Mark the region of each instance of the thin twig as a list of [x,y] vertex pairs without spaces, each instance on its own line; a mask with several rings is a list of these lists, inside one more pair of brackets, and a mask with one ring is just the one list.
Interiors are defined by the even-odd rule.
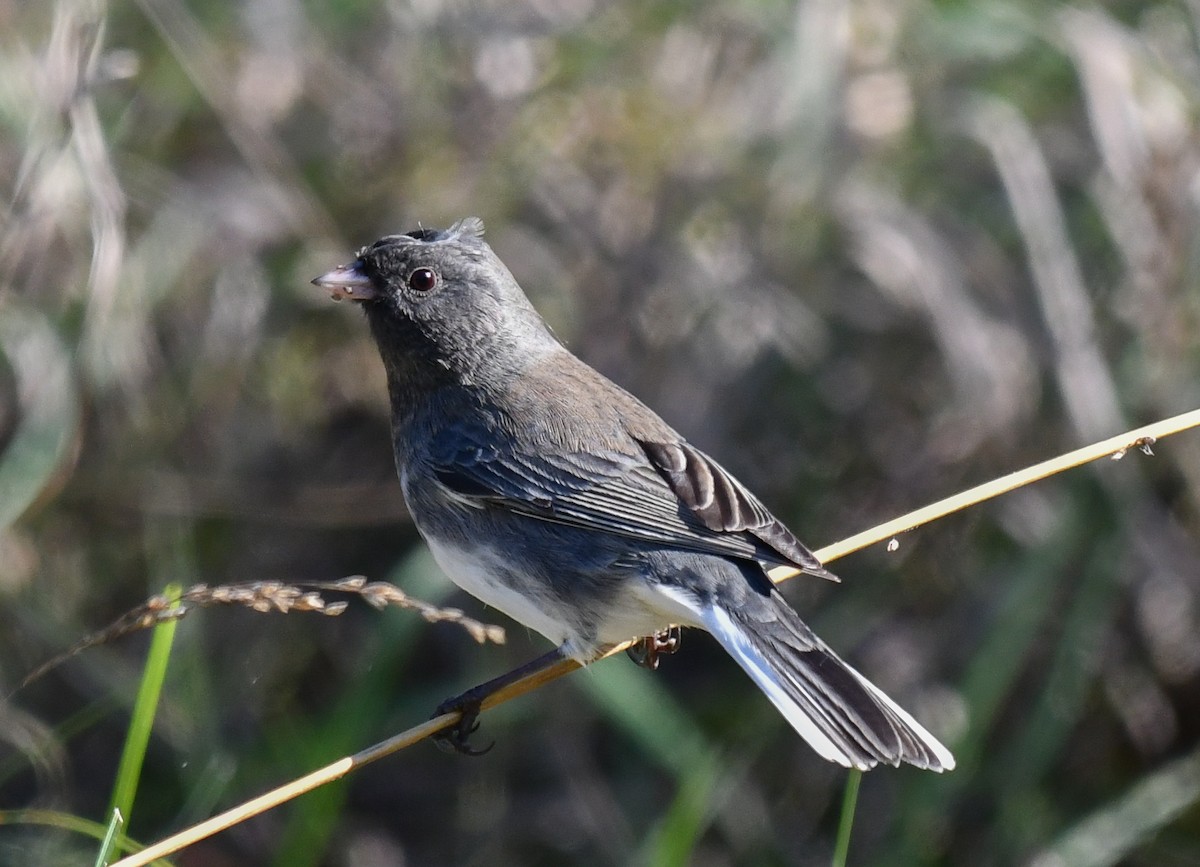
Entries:
[[[886,541],[932,521],[1069,469],[1106,457],[1120,460],[1130,449],[1137,448],[1150,455],[1150,448],[1157,440],[1200,425],[1200,408],[1100,441],[970,489],[879,525],[814,552],[822,563],[829,562],[874,544]],[[777,567],[771,571],[771,578],[778,583],[799,574],[798,570],[787,567]]]
[[[1154,441],[1200,425],[1200,410],[1195,410],[1113,437],[974,488],[905,515],[814,552],[822,562],[829,562],[967,507],[1063,471],[1103,457],[1121,458],[1131,447],[1146,450]],[[143,867],[154,860],[170,854],[334,780],[358,768],[392,754],[456,724],[462,716],[457,710],[437,717],[257,797],[208,820],[184,830],[116,863],[111,867]],[[532,674],[487,697],[481,706],[485,710],[529,692],[581,667],[573,660],[565,659]],[[631,640],[602,651],[593,662],[617,654],[635,643]],[[778,582],[798,574],[798,570],[774,569],[771,578]]]

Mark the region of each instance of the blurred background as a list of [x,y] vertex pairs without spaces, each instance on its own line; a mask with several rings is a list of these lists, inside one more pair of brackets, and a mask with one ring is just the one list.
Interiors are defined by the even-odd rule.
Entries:
[[[383,234],[483,216],[490,241],[570,348],[651,405],[746,482],[814,549],[970,485],[1200,404],[1200,3],[1190,0],[1067,4],[1025,0],[736,0],[706,3],[575,0],[358,2],[165,0],[0,0],[0,690],[8,696],[29,670],[174,581],[331,580],[358,572],[509,628],[505,646],[477,645],[460,629],[354,603],[342,618],[211,608],[182,621],[129,832],[145,843],[425,719],[439,701],[548,649],[541,639],[453,591],[418,541],[393,475],[383,374],[358,309],[332,303],[308,281]],[[959,769],[940,777],[907,768],[864,777],[850,856],[852,864],[1200,865],[1200,434],[1188,434],[1068,473],[833,564],[842,586],[790,581],[785,592],[818,632],[956,751]],[[176,856],[177,865],[828,864],[847,773],[818,759],[709,638],[692,633],[655,674],[616,657],[484,716],[481,738],[498,742],[487,758],[469,761],[422,744]],[[144,633],[89,650],[0,703],[0,808],[41,807],[102,821],[148,642]],[[97,841],[64,829],[0,826],[2,864],[92,864]]]

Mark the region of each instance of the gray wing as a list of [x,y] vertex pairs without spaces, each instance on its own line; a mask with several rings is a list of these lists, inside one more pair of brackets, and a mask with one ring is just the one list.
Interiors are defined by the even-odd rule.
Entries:
[[460,500],[479,507],[491,506],[538,519],[615,534],[652,544],[795,567],[811,573],[831,578],[816,559],[748,490],[708,457],[684,443],[639,443],[641,452],[607,451],[526,454],[500,450],[465,430],[459,429],[439,435],[439,448],[433,457],[435,477]]

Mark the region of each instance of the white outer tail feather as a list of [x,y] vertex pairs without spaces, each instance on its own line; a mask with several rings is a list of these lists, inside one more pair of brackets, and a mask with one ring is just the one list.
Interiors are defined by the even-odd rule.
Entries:
[[[790,724],[819,755],[844,767],[868,770],[876,764],[855,759],[834,743],[788,695],[778,682],[778,676],[728,612],[716,606],[704,606],[688,594],[660,585],[659,590],[669,597],[673,603],[684,608],[712,634],[723,647],[739,664]],[[942,766],[937,771],[954,769],[955,761],[951,752],[903,709],[849,665],[845,666],[870,693],[902,720],[936,757]]]
[[830,740],[788,696],[778,683],[772,671],[758,651],[725,611],[714,606],[698,612],[706,628],[738,663],[792,726],[816,752],[824,758],[848,768],[855,767],[864,771],[871,766],[857,763]]
[[904,721],[919,738],[934,753],[942,767],[934,769],[938,772],[955,770],[956,762],[952,753],[936,738],[907,712],[855,669],[847,666],[863,685],[869,689],[881,703],[885,705]]

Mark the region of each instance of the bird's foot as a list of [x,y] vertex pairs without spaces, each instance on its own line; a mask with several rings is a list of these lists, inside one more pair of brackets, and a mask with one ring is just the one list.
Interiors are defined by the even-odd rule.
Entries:
[[557,648],[512,670],[441,703],[431,719],[454,711],[462,715],[455,723],[431,736],[441,749],[471,756],[480,756],[491,750],[495,743],[481,749],[472,746],[469,741],[478,728],[478,717],[483,709],[484,703],[497,694],[519,682],[552,668],[563,661],[563,652]]
[[627,649],[627,655],[637,664],[650,670],[656,670],[661,656],[673,654],[678,651],[681,644],[682,631],[679,626],[670,626],[651,635],[642,638]]
[[477,757],[486,754],[495,746],[495,742],[489,743],[486,747],[478,748],[470,744],[470,738],[479,728],[478,717],[481,711],[482,697],[473,694],[477,690],[469,690],[466,692],[443,702],[437,707],[431,719],[454,711],[460,713],[460,719],[449,727],[432,735],[432,739],[439,748],[446,752],[455,752],[462,755]]

